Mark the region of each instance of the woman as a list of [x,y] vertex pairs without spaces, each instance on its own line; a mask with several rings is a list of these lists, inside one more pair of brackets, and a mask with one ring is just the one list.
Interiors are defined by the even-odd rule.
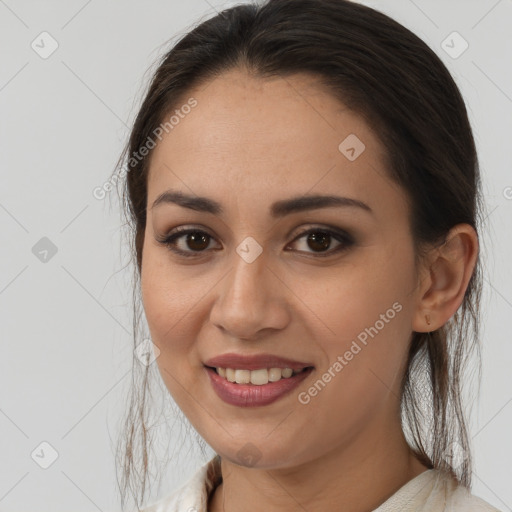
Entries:
[[[496,509],[470,493],[472,460],[461,388],[466,359],[478,345],[478,305],[481,283],[477,221],[480,215],[480,181],[474,141],[461,93],[439,58],[414,34],[382,13],[346,0],[268,0],[262,5],[241,5],[224,11],[189,32],[165,55],[153,78],[121,160],[126,163],[126,196],[141,295],[160,375],[168,391],[198,433],[218,454],[176,493],[144,508],[145,512],[261,510],[491,511]],[[148,364],[140,403],[133,401],[129,412],[124,466],[125,490],[137,464],[136,434],[143,433],[143,493],[147,467],[147,425],[144,419]]]

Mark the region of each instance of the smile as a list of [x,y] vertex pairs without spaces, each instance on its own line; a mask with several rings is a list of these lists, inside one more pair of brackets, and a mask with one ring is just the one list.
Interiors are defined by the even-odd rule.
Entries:
[[305,370],[293,370],[290,368],[265,368],[253,370],[240,369],[224,368],[219,367],[215,369],[218,375],[223,378],[232,383],[243,384],[251,384],[259,386],[268,384],[270,382],[277,382],[283,379],[289,378]]
[[[213,390],[221,400],[228,404],[240,407],[254,407],[268,405],[288,395],[304,381],[313,371],[314,367],[308,367],[295,371],[289,368],[277,368],[249,370],[232,369],[219,367],[215,368],[205,366],[204,368],[207,373]],[[234,381],[229,381],[234,377]]]

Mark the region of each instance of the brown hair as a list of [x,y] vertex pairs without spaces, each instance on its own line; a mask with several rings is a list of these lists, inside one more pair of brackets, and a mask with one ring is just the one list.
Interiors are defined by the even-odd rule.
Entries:
[[[232,68],[242,67],[257,77],[287,76],[298,73],[311,73],[348,107],[363,116],[387,148],[387,165],[390,177],[405,190],[411,205],[411,226],[418,263],[428,245],[443,243],[450,228],[459,223],[468,223],[476,229],[482,213],[479,170],[474,139],[463,99],[450,73],[432,50],[407,28],[380,12],[348,0],[268,0],[261,4],[240,5],[224,10],[187,33],[161,59],[135,121],[129,140],[118,163],[127,165],[122,194],[128,220],[135,278],[138,284],[134,289],[134,333],[136,346],[140,316],[139,292],[143,242],[146,221],[147,183],[150,156],[140,159],[132,157],[153,137],[154,131],[192,89]],[[463,375],[473,351],[477,352],[478,383],[480,379],[479,326],[479,302],[482,281],[480,262],[478,258],[462,304],[448,323],[431,333],[412,332],[407,369],[403,378],[401,401],[403,427],[412,450],[425,465],[448,470],[466,487],[470,488],[472,463],[462,390]],[[149,430],[147,420],[148,369],[134,359],[134,374],[142,369],[142,381],[136,384],[135,376],[126,422],[126,433],[117,450],[122,461],[122,502],[128,488],[139,487],[141,504],[147,482]],[[463,457],[456,463],[451,457],[457,449]]]

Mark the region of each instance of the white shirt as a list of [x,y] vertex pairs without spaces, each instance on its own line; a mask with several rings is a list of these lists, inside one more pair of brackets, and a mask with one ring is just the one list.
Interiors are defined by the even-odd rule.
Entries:
[[[429,469],[418,475],[404,485],[373,512],[501,512],[483,500],[473,495],[464,486],[460,485],[446,473],[436,469]],[[207,505],[210,494],[220,482],[221,477],[220,464],[220,458],[216,456],[201,467],[187,483],[170,495],[144,508],[141,512],[207,512]]]

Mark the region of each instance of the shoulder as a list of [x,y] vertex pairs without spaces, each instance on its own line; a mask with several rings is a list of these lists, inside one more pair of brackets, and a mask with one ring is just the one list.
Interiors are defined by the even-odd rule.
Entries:
[[435,468],[424,472],[412,479],[401,488],[384,503],[372,512],[395,512],[399,510],[403,512],[502,512],[480,498],[474,495],[465,487],[459,484],[457,480],[447,472]]
[[143,508],[140,512],[206,512],[208,499],[211,492],[218,484],[220,479],[220,460],[218,456],[215,457],[198,469],[191,479],[173,493]]
[[482,499],[472,494],[470,490],[461,484],[452,476],[445,472],[436,470],[434,479],[435,483],[433,495],[437,494],[443,503],[444,501],[444,507],[440,508],[444,512],[502,512]]
[[447,512],[501,512],[501,511],[482,499],[472,494],[469,490],[462,486],[458,486],[452,494],[447,504]]

